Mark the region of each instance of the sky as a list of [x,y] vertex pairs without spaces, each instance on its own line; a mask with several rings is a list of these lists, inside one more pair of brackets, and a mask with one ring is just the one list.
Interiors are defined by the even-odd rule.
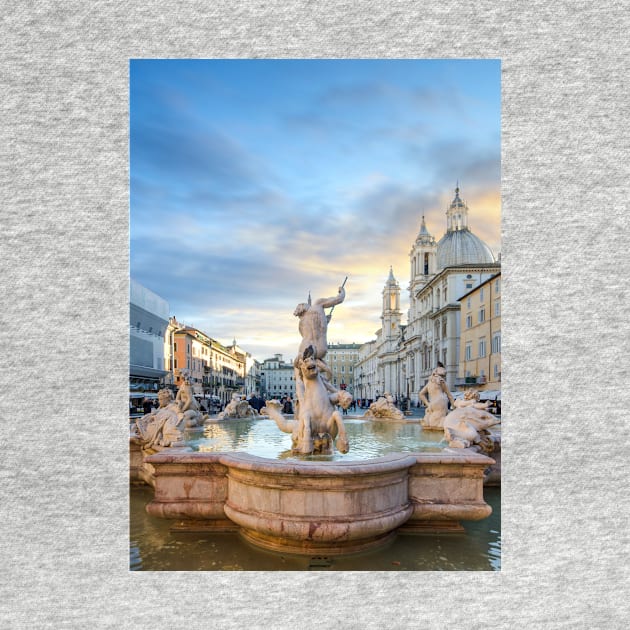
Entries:
[[328,343],[363,343],[373,339],[380,326],[381,295],[391,267],[400,284],[402,313],[408,308],[409,254],[424,215],[429,232],[438,240],[446,231],[446,210],[459,183],[460,195],[469,206],[469,228],[489,245],[496,257],[500,250],[500,143],[501,101],[499,60],[168,60],[133,59],[130,65],[130,276],[168,302],[171,315],[224,344],[236,343],[259,361],[281,352],[286,360],[294,358],[300,341],[294,309],[311,294],[314,299],[333,296],[347,275],[345,302],[336,307],[328,331]]

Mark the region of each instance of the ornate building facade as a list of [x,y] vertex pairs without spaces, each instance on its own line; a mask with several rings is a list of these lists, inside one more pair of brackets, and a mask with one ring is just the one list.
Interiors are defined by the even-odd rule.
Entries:
[[418,392],[424,385],[439,361],[446,367],[448,388],[455,389],[460,361],[460,325],[461,297],[482,284],[500,271],[500,266],[489,247],[471,231],[468,225],[468,207],[461,198],[457,186],[454,198],[446,212],[447,230],[439,242],[429,233],[423,216],[420,229],[410,252],[409,309],[407,315],[407,323],[403,325],[400,307],[400,286],[391,268],[382,293],[382,326],[376,333],[376,339],[362,346],[355,371],[365,398],[374,399],[385,392],[389,392],[398,399],[408,398],[415,404],[418,400]]
[[328,350],[325,359],[331,370],[332,374],[332,382],[336,387],[350,391],[356,399],[358,396],[354,368],[358,360],[360,344],[352,343],[334,343],[328,345]]
[[236,341],[230,346],[225,346],[195,327],[184,325],[177,321],[175,317],[170,317],[163,342],[168,372],[164,380],[165,384],[178,388],[183,382],[181,369],[189,370],[189,376],[194,395],[204,397],[217,396],[223,405],[230,401],[232,393],[236,392],[244,394],[251,393],[256,387],[257,376],[254,372],[253,382],[249,371],[257,371],[258,364],[253,361],[250,355],[237,346]]

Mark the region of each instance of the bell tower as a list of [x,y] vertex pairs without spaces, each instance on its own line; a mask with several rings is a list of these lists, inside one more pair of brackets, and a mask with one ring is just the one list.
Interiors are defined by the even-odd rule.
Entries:
[[412,294],[415,290],[428,282],[435,274],[437,270],[437,244],[434,237],[428,232],[425,221],[425,218],[423,214],[420,230],[410,253],[410,287]]
[[390,339],[399,336],[401,318],[400,303],[400,286],[393,274],[391,266],[390,271],[382,293],[383,297],[383,305],[381,318],[382,320],[382,334],[385,339]]

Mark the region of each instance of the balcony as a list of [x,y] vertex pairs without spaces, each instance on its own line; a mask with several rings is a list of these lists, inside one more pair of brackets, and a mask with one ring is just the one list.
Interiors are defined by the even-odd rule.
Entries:
[[468,377],[455,377],[455,386],[468,386],[481,385],[485,384],[487,380],[486,376],[472,376]]

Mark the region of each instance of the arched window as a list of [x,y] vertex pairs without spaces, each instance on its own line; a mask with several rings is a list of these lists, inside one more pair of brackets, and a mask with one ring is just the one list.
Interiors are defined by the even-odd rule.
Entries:
[[424,255],[424,275],[428,275],[429,273],[429,255],[430,254],[426,253]]

